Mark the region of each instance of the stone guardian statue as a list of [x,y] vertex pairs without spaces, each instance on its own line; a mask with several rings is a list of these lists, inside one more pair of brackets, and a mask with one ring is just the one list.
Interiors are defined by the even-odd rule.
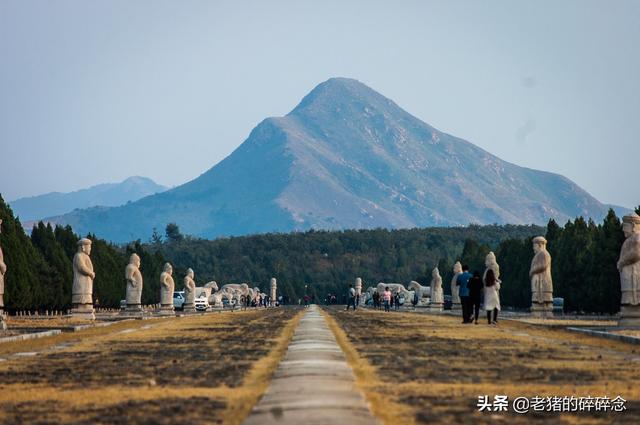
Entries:
[[355,299],[356,305],[359,305],[362,295],[362,279],[358,277],[355,282],[355,287],[356,301]]
[[157,314],[161,315],[172,316],[175,312],[173,301],[173,295],[175,287],[175,283],[172,275],[173,273],[173,269],[170,263],[165,263],[163,270],[160,276],[160,309]]
[[619,259],[617,263],[617,268],[620,274],[621,294],[620,326],[640,326],[640,215],[633,213],[623,217],[622,224],[624,234],[626,238],[622,245]]
[[275,306],[277,301],[276,297],[277,293],[277,282],[275,278],[271,278],[270,281],[270,302],[272,306]]
[[436,266],[432,271],[432,279],[430,284],[431,292],[429,308],[429,311],[438,312],[443,311],[443,303],[444,301],[442,285],[442,278],[440,275],[439,270]]
[[95,316],[93,305],[93,283],[95,275],[90,257],[92,242],[90,239],[82,238],[77,243],[78,250],[73,259],[73,270],[74,276],[72,288],[72,306],[71,315],[80,318],[94,320]]
[[142,313],[142,309],[141,300],[143,284],[143,278],[140,271],[141,261],[139,256],[135,253],[130,255],[129,263],[125,269],[126,291],[126,307],[123,314],[129,314]]
[[498,280],[500,276],[500,269],[498,264],[496,258],[495,254],[492,252],[490,252],[486,255],[485,260],[485,264],[486,268],[484,272],[482,280],[483,280],[483,283],[486,279],[486,275],[488,270],[491,269],[493,270],[496,280]]
[[548,317],[552,316],[553,310],[553,289],[551,271],[551,257],[546,248],[547,240],[541,236],[533,238],[533,249],[535,254],[532,260],[529,275],[531,282],[532,299],[531,312],[533,316],[540,317]]
[[195,312],[195,291],[196,285],[194,279],[194,272],[190,267],[187,271],[183,281],[184,285],[185,299],[183,306],[183,311],[189,313]]
[[462,264],[457,260],[453,267],[453,276],[451,282],[452,309],[452,311],[461,311],[461,301],[459,295],[459,288],[457,284],[457,279],[460,274],[462,274]]

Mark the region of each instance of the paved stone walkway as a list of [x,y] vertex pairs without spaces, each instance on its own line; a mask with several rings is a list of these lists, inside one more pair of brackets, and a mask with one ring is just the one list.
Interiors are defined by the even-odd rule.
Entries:
[[311,306],[299,323],[284,359],[280,363],[268,390],[251,412],[244,425],[282,424],[324,425],[329,424],[335,425],[344,424],[356,425],[379,424],[372,415],[361,392],[356,387],[353,372],[327,323],[316,306]]

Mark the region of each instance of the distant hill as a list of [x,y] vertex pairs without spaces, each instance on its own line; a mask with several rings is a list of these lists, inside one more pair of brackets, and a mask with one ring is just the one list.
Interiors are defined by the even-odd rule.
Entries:
[[149,178],[136,176],[128,178],[120,183],[113,183],[101,184],[84,189],[68,193],[54,192],[31,197],[26,197],[10,202],[10,206],[16,215],[24,222],[33,221],[64,214],[77,209],[83,209],[96,206],[114,207],[119,206],[131,201],[136,201],[146,196],[166,191],[167,187],[158,184]]
[[120,242],[138,238],[148,239],[154,227],[161,231],[168,222],[176,222],[184,233],[209,238],[220,236],[309,229],[396,228],[502,223],[521,224],[545,224],[551,216],[560,222],[579,215],[602,220],[608,208],[566,177],[511,164],[460,138],[441,132],[406,112],[392,101],[356,80],[333,78],[317,86],[287,116],[264,119],[232,154],[197,178],[174,189],[115,208],[94,208],[72,212],[56,219],[60,223],[71,224],[79,233],[94,232],[101,237]]

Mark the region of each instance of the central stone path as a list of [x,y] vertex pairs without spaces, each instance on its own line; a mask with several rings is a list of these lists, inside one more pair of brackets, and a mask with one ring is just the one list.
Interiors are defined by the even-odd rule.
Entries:
[[379,424],[372,415],[362,394],[356,386],[353,372],[326,321],[316,306],[311,306],[300,321],[284,358],[280,363],[269,388],[243,424],[247,425],[270,424],[301,424],[306,425],[323,424]]

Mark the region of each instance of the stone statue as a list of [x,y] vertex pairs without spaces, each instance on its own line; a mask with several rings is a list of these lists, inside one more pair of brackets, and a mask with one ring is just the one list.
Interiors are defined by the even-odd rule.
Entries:
[[91,320],[95,319],[93,304],[93,282],[95,275],[90,257],[92,243],[91,239],[83,238],[77,242],[78,250],[73,259],[73,270],[74,276],[72,288],[72,307],[71,314],[72,316]]
[[386,283],[380,282],[377,286],[377,291],[381,296],[384,292],[386,287],[388,287],[394,296],[397,292],[398,293],[402,294],[407,302],[413,299],[415,292],[407,290],[402,284],[396,283]]
[[173,277],[172,278],[173,269],[170,263],[165,263],[163,270],[160,276],[160,309],[158,313],[161,315],[174,315],[173,295],[175,287],[175,283]]
[[415,296],[417,296],[417,301],[416,307],[423,307],[428,305],[430,299],[431,293],[431,286],[424,286],[420,285],[417,281],[411,281],[407,288],[410,291],[414,291]]
[[443,311],[443,306],[444,300],[442,286],[442,278],[440,275],[439,270],[436,266],[432,272],[432,280],[430,286],[431,290],[431,294],[429,308],[430,311]]
[[544,237],[538,236],[533,239],[533,249],[535,254],[532,260],[529,275],[531,280],[532,300],[531,312],[535,316],[544,317],[551,316],[553,311],[553,291],[551,271],[551,257],[546,248],[547,241]]
[[184,285],[185,300],[183,306],[183,311],[188,312],[195,312],[195,289],[194,272],[190,267],[187,271],[183,281]]
[[620,275],[621,289],[621,303],[620,320],[619,325],[626,326],[640,326],[640,216],[635,213],[624,216],[622,225],[624,234],[626,238],[622,245],[619,258],[617,265]]
[[359,305],[362,297],[362,278],[358,277],[355,282],[355,286],[354,286],[356,297],[356,305]]
[[[7,267],[4,261],[3,252],[0,245],[0,316],[3,316],[4,312],[4,286],[5,288],[4,281],[4,277],[7,271]],[[0,235],[2,232],[2,221],[0,218]]]
[[492,252],[490,252],[486,255],[485,260],[485,264],[486,268],[483,275],[483,283],[486,279],[486,274],[489,269],[492,269],[494,273],[496,280],[499,279],[500,275],[500,269],[498,263],[497,263],[495,254]]
[[211,282],[207,282],[204,286],[204,288],[211,288],[212,292],[214,293],[218,291],[218,286],[216,281],[209,281]]
[[457,284],[457,279],[460,274],[462,274],[462,264],[457,260],[453,267],[453,276],[451,282],[452,309],[452,311],[461,311],[461,301],[459,295],[459,288]]
[[139,256],[135,253],[130,255],[129,264],[125,267],[126,290],[126,306],[125,313],[142,312],[141,299],[143,283],[143,278],[140,269],[141,261]]
[[277,301],[276,297],[277,293],[277,282],[275,278],[271,278],[270,283],[270,301],[272,306],[275,306]]

